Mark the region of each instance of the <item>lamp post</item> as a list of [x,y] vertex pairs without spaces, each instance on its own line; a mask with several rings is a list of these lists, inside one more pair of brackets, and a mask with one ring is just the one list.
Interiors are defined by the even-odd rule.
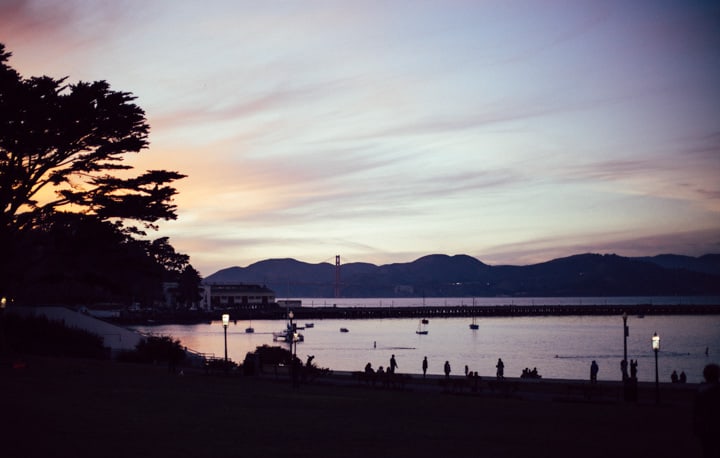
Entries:
[[652,348],[654,352],[655,356],[655,378],[656,404],[660,403],[659,402],[660,397],[659,390],[659,384],[658,361],[658,355],[660,348],[660,338],[656,331],[652,337]]
[[291,309],[288,314],[289,321],[288,336],[289,341],[290,345],[290,351],[294,358],[295,354],[296,348],[296,344],[294,348],[293,345],[296,341],[296,337],[297,335],[296,330],[296,326],[293,322],[294,314]]
[[224,330],[224,353],[225,367],[227,368],[228,357],[227,350],[227,330],[229,323],[229,314],[223,314],[222,317],[222,323]]
[[627,338],[629,335],[629,329],[627,325],[627,319],[628,317],[627,312],[624,312],[622,316],[623,320],[623,324],[624,348],[623,359],[626,363],[627,361]]
[[0,300],[0,353],[4,353],[5,349],[5,326],[4,319],[5,309],[7,305],[7,298],[3,296]]

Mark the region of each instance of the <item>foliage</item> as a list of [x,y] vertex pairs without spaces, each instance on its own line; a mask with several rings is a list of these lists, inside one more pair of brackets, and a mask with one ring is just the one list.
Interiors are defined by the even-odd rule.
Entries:
[[259,359],[259,364],[290,364],[293,359],[293,355],[288,349],[280,347],[264,345],[256,348],[255,353]]
[[134,351],[130,352],[123,352],[119,357],[120,360],[128,362],[152,363],[159,362],[164,362],[177,363],[183,360],[186,355],[184,349],[179,340],[174,340],[169,336],[149,336],[139,342]]
[[[0,258],[0,291],[7,296],[39,300],[54,293],[59,300],[91,300],[136,297],[152,298],[159,291],[162,280],[177,279],[188,266],[189,257],[176,252],[164,237],[151,242],[133,238],[146,235],[145,229],[157,229],[157,220],[175,220],[177,211],[172,199],[177,192],[170,184],[185,176],[175,171],[153,170],[134,175],[131,166],[123,162],[127,154],[138,153],[148,147],[149,128],[143,110],[134,103],[135,97],[129,93],[112,90],[106,81],[67,83],[65,78],[55,79],[47,76],[24,78],[8,64],[10,54],[0,42],[0,245],[5,250]],[[41,295],[32,291],[39,282]]]
[[83,330],[67,327],[62,322],[49,320],[45,317],[23,317],[12,314],[6,314],[2,318],[5,343],[12,352],[48,356],[76,357],[89,358],[106,358],[108,354],[107,350],[103,345],[103,339],[99,336]]
[[178,282],[178,303],[187,307],[192,305],[200,301],[201,297],[199,290],[201,279],[199,272],[189,265],[187,265],[180,275]]
[[21,246],[25,255],[16,261],[15,266],[23,275],[15,280],[18,287],[14,298],[24,303],[56,303],[89,304],[101,302],[118,303],[140,302],[149,303],[162,297],[161,284],[164,270],[146,252],[144,242],[137,241],[118,230],[116,226],[89,216],[66,213],[57,213],[25,237]]

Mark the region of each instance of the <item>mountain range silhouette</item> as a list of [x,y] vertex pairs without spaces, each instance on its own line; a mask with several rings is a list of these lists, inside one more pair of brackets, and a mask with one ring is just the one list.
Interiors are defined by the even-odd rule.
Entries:
[[[340,265],[339,286],[340,297],[353,298],[384,297],[491,297],[506,296],[529,297],[608,296],[661,296],[720,295],[720,254],[710,254],[698,257],[668,254],[649,257],[624,257],[613,254],[599,254],[585,253],[526,266],[488,265],[471,256],[435,254],[422,257],[412,262],[381,265],[357,262]],[[277,297],[314,298],[334,298],[336,282],[336,269],[334,264],[326,263],[311,264],[288,258],[263,260],[245,267],[232,267],[221,270],[205,278],[203,283],[247,283],[264,285],[275,291]]]

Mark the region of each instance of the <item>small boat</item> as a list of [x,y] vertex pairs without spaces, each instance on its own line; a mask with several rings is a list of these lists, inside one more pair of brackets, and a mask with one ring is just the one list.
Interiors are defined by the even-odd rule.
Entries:
[[345,333],[349,332],[348,328],[342,327],[341,329],[340,327],[340,331],[341,333]]
[[427,335],[429,331],[426,328],[426,323],[423,323],[428,320],[421,320],[421,321],[418,325],[418,327],[416,331],[416,334],[421,335]]
[[425,325],[429,323],[429,320],[427,319],[423,319],[422,318],[421,323]]
[[479,326],[476,321],[476,317],[473,317],[472,323],[469,326],[469,327],[471,330],[475,330],[479,329]]
[[[288,331],[283,331],[279,332],[273,332],[273,341],[282,341],[288,343],[293,342],[293,333]],[[296,333],[296,342],[304,342],[304,335],[300,333]]]
[[305,328],[312,328],[314,327],[314,323],[305,323]]
[[253,327],[249,327],[245,329],[245,333],[254,333],[254,331],[255,331]]

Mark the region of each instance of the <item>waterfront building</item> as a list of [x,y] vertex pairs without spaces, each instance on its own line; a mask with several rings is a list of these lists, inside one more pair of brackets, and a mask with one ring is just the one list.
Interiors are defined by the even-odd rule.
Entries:
[[203,284],[204,291],[203,304],[203,308],[208,309],[226,308],[237,309],[260,309],[275,305],[275,292],[263,285],[239,283],[227,282],[221,283],[211,283]]

